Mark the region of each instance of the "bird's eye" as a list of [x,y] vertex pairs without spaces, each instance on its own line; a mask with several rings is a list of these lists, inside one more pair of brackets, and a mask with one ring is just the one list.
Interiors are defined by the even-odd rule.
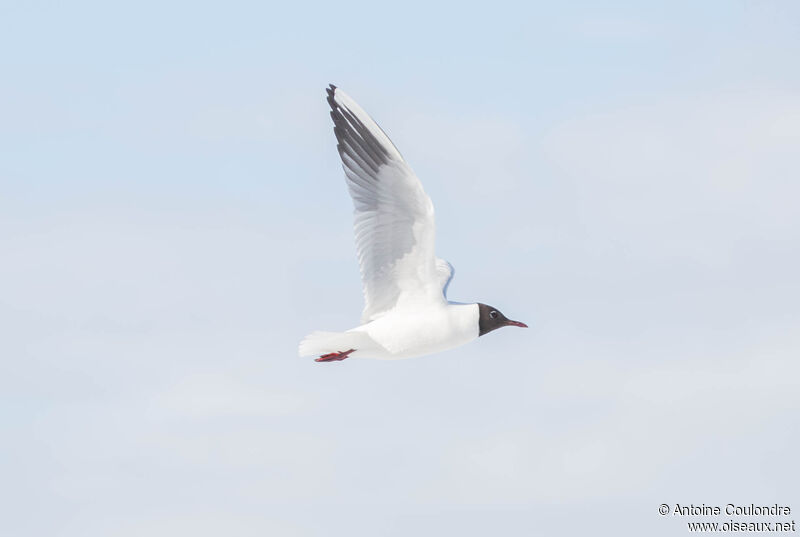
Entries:
[[498,313],[496,310],[492,310],[489,314],[490,318],[495,319],[498,317]]

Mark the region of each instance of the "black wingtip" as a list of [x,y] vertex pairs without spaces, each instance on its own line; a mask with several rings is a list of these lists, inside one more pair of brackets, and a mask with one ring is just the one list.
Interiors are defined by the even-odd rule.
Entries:
[[326,88],[327,97],[326,99],[331,109],[335,110],[336,108],[336,104],[334,100],[334,94],[336,89],[336,85],[330,84],[330,88]]

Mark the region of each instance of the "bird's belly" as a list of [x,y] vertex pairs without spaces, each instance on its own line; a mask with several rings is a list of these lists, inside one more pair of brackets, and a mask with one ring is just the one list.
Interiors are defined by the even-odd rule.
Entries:
[[477,324],[473,319],[442,309],[424,313],[396,313],[385,316],[362,327],[381,348],[376,352],[369,353],[369,357],[381,359],[396,359],[409,358],[442,351],[462,345],[478,337]]

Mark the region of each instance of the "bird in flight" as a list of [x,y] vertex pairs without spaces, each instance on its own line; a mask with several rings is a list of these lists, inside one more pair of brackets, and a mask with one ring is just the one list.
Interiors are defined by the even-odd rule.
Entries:
[[455,271],[448,262],[435,256],[435,233],[434,208],[420,181],[384,132],[356,102],[336,86],[331,85],[326,91],[348,189],[354,204],[354,229],[365,303],[360,325],[344,332],[315,331],[305,337],[299,345],[299,356],[318,355],[317,362],[341,361],[349,357],[363,357],[379,359],[396,359],[416,357],[459,346],[504,326],[528,327],[524,323],[506,318],[497,308],[481,303],[464,304],[448,301],[445,293]]

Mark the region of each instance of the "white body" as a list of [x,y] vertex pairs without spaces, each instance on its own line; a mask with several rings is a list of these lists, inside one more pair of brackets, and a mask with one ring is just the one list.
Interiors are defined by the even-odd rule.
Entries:
[[356,349],[350,356],[388,360],[410,358],[447,350],[468,343],[479,336],[478,319],[479,312],[477,304],[458,304],[446,303],[439,306],[392,311],[378,319],[342,333],[316,332],[309,335],[300,345],[300,354],[304,356],[346,351],[350,349]]

